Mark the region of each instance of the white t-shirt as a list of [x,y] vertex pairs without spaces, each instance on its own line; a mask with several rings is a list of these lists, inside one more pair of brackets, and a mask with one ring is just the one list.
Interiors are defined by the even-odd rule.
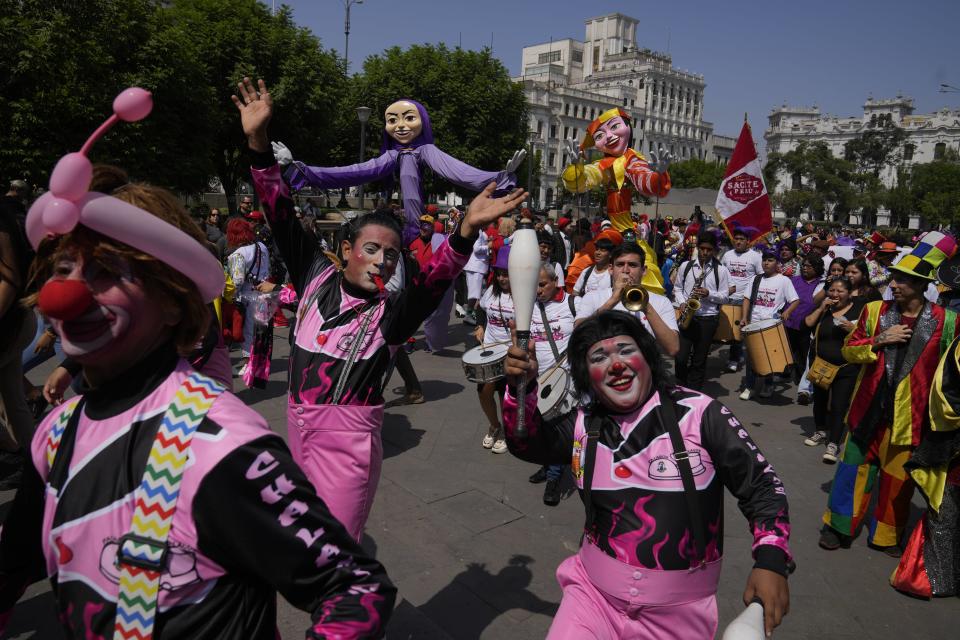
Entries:
[[[270,265],[269,252],[263,242],[258,242],[240,247],[230,254],[228,261],[231,277],[235,285],[239,286],[241,295],[251,293],[256,284],[266,279],[270,272]],[[259,248],[259,261],[257,254]]]
[[487,235],[481,232],[474,244],[469,258],[463,270],[467,271],[484,274],[488,273],[489,261],[489,247],[488,243],[489,239]]
[[[543,305],[556,347],[559,353],[563,354],[566,350],[573,330],[579,298],[563,294],[562,300],[551,300]],[[557,362],[549,342],[538,304],[534,309],[531,321],[531,336],[535,341],[536,354],[540,372],[543,373]],[[571,312],[571,301],[575,309]]]
[[749,289],[745,291],[752,282],[755,276],[762,273],[762,257],[756,250],[750,249],[739,255],[735,250],[726,251],[721,259],[721,264],[726,267],[729,273],[730,285],[735,286],[735,294],[741,296],[749,295]]
[[514,319],[514,310],[512,298],[509,293],[495,294],[492,287],[488,287],[481,297],[479,305],[486,315],[486,322],[483,343],[488,344],[496,342],[505,342],[510,340],[509,321]]
[[[582,297],[577,307],[577,319],[587,318],[595,314],[599,309],[612,296],[612,289],[594,291]],[[678,333],[678,327],[674,307],[666,297],[655,293],[649,292],[648,306],[653,308],[667,327],[673,331]],[[653,335],[653,331],[648,321],[646,313],[641,311],[631,312],[624,307],[620,301],[611,309],[628,313],[633,313],[644,325],[647,330]]]
[[[788,305],[799,299],[791,280],[782,274],[777,274],[771,277],[763,277],[760,281],[756,298],[752,305],[751,322],[772,318],[782,311]],[[751,291],[747,291],[744,296],[749,296]]]
[[[612,284],[611,278],[612,274],[612,267],[608,265],[606,270],[600,271],[594,266],[589,267],[581,271],[575,284],[573,290],[577,295],[583,295],[598,290],[612,290]],[[589,271],[589,276],[584,279]]]

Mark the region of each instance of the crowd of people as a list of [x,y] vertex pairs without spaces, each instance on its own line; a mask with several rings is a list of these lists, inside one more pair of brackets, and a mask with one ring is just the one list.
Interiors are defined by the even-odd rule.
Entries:
[[[533,463],[529,482],[544,484],[543,504],[558,505],[565,473],[571,473],[586,510],[582,546],[557,569],[563,596],[549,638],[714,637],[718,624],[716,596],[723,552],[723,491],[734,494],[754,539],[743,602],[761,601],[768,634],[789,611],[790,519],[785,487],[740,420],[709,393],[718,375],[743,371],[739,400],[765,399],[796,386],[796,403],[812,406],[815,429],[803,444],[825,447],[822,460],[837,466],[818,541],[825,551],[847,547],[865,523],[870,544],[902,559],[891,581],[897,589],[919,596],[954,595],[960,587],[960,553],[954,543],[960,510],[960,339],[951,290],[935,286],[937,268],[958,252],[952,236],[928,231],[907,250],[876,232],[860,237],[848,229],[776,226],[757,243],[746,228],[726,229],[697,208],[688,220],[633,213],[633,192],[660,198],[670,190],[668,152],[644,157],[630,149],[632,120],[622,109],[610,109],[592,122],[563,177],[569,191],[605,186],[608,214],[591,219],[564,210],[556,217],[531,212],[514,174],[523,153],[514,154],[503,171],[480,171],[436,148],[426,109],[418,101],[400,100],[386,107],[383,155],[351,167],[308,167],[266,134],[274,111],[267,85],[243,79],[233,99],[247,143],[253,188],[227,220],[216,207],[193,221],[173,195],[112,167],[91,165],[84,155],[102,131],[55,167],[49,191],[30,203],[25,182],[13,181],[0,213],[0,305],[6,342],[0,388],[9,430],[0,431],[0,470],[17,495],[0,535],[0,632],[27,585],[47,575],[53,582],[63,626],[78,636],[230,638],[275,638],[276,592],[312,615],[311,638],[381,637],[397,595],[384,567],[359,546],[379,483],[385,392],[394,369],[403,380],[401,404],[429,402],[408,355],[422,326],[426,351],[443,351],[456,319],[474,329],[463,364],[488,427],[480,446]],[[298,204],[297,189],[343,187],[389,176],[400,175],[401,202],[387,202],[323,235]],[[274,326],[290,324],[286,442],[231,392],[236,383],[261,386],[269,375]],[[516,329],[527,292],[511,287],[510,256],[518,230],[535,232],[540,260],[527,350],[517,345]],[[477,193],[464,210],[425,204],[418,181],[424,166]],[[122,122],[144,118],[150,97],[130,89],[114,105]],[[29,386],[23,372],[54,354],[63,359],[41,388]],[[929,510],[908,537],[905,531],[913,489],[922,491]],[[587,164],[582,151],[593,146],[605,157]],[[239,363],[231,370],[230,348],[240,349]]]

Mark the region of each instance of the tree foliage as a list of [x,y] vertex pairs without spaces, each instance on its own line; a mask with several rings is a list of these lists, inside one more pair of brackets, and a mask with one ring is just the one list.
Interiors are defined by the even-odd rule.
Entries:
[[726,168],[717,164],[698,159],[691,159],[670,164],[669,172],[673,188],[703,188],[718,190],[722,181]]
[[844,159],[853,163],[857,172],[862,173],[869,173],[878,178],[886,167],[899,165],[903,157],[903,148],[906,137],[904,130],[891,124],[886,119],[883,126],[869,129],[855,138],[847,142],[844,147]]

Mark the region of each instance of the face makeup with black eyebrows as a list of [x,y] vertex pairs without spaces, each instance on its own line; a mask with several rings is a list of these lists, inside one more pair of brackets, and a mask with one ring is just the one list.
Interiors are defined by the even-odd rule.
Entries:
[[423,125],[420,114],[416,106],[409,101],[401,100],[390,105],[385,112],[385,128],[387,133],[400,144],[405,145],[409,144],[420,135]]

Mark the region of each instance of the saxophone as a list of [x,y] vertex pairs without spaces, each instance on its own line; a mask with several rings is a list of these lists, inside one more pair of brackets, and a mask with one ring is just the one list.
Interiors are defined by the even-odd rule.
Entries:
[[[691,292],[691,294],[687,301],[683,311],[678,320],[678,325],[680,329],[687,329],[690,325],[696,313],[701,308],[700,297]],[[706,277],[707,273],[706,265],[703,265],[701,274],[695,280],[693,289],[701,288]]]

